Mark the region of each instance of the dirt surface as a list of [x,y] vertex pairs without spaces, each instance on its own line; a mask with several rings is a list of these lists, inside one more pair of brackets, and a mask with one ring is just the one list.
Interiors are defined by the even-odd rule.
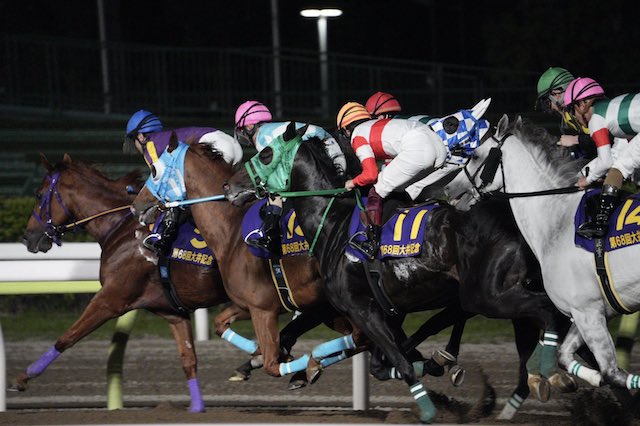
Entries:
[[[129,342],[125,358],[123,387],[125,410],[106,411],[106,363],[110,342],[98,340],[82,342],[62,355],[39,377],[33,380],[26,392],[8,392],[7,397],[7,412],[0,413],[0,425],[55,424],[272,423],[389,423],[394,424],[417,423],[413,401],[404,382],[369,380],[371,410],[364,412],[352,411],[352,379],[351,362],[347,361],[327,369],[317,383],[296,391],[288,391],[288,378],[273,378],[257,370],[247,382],[231,382],[227,380],[236,366],[248,359],[242,353],[216,338],[210,341],[196,343],[199,362],[199,379],[208,412],[200,414],[188,414],[189,394],[174,342],[162,339],[134,339]],[[517,355],[513,344],[463,344],[458,362],[468,371],[462,387],[452,387],[447,376],[436,378],[427,376],[422,382],[434,393],[433,398],[439,407],[436,423],[456,423],[475,421],[485,424],[506,423],[494,420],[515,388],[517,377]],[[544,404],[529,398],[510,423],[569,425],[575,421],[572,411],[589,415],[593,424],[640,424],[640,416],[632,420],[627,412],[615,413],[619,407],[608,389],[594,390],[581,381],[581,390],[572,394],[554,394],[551,400]],[[53,342],[28,341],[24,342],[6,342],[7,362],[7,380],[11,382]],[[467,408],[480,399],[484,389],[483,372],[497,395],[496,408],[489,416],[473,420],[463,415]],[[294,350],[297,355],[310,350],[318,341],[301,341]],[[632,371],[640,371],[640,356],[636,353],[633,359]],[[437,346],[433,344],[419,347],[425,355]],[[636,394],[635,403],[640,407],[640,397]]]

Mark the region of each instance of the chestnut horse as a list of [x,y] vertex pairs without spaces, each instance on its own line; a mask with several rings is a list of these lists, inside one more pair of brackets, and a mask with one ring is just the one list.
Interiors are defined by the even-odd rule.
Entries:
[[[175,339],[191,396],[190,412],[201,412],[205,410],[197,377],[197,362],[189,312],[179,313],[165,296],[153,253],[143,248],[137,235],[149,231],[139,228],[128,207],[133,197],[127,193],[126,186],[132,184],[139,187],[138,174],[133,173],[118,180],[110,180],[97,170],[81,162],[71,160],[70,156],[65,155],[63,161],[53,166],[42,156],[42,162],[48,172],[36,192],[36,204],[22,240],[30,252],[48,251],[54,241],[60,245],[59,227],[79,219],[97,217],[86,222],[86,231],[97,240],[101,247],[100,277],[101,287],[72,326],[58,338],[53,346],[17,378],[16,388],[25,391],[28,381],[38,376],[60,354],[109,320],[136,309],[145,309],[167,319]],[[216,305],[229,300],[223,288],[219,270],[171,260],[170,271],[177,295],[182,305],[190,310]],[[232,305],[227,311],[232,316],[249,316]],[[100,214],[120,206],[128,208],[104,215]]]

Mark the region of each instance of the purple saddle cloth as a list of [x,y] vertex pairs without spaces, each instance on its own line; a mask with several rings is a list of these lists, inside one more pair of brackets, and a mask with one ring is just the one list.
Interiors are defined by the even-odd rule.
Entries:
[[[404,208],[395,213],[382,227],[380,242],[380,248],[377,255],[379,259],[391,258],[412,257],[419,256],[422,250],[427,220],[430,212],[439,205],[434,203],[420,206]],[[354,241],[362,241],[366,240],[365,224],[361,221],[361,211],[357,206],[351,216],[349,235]],[[367,260],[367,257],[361,252],[347,244],[346,252],[362,260]],[[367,201],[366,196],[362,201],[365,206]]]
[[[608,234],[605,240],[605,251],[607,252],[635,245],[640,243],[640,194],[633,194],[622,202],[615,210],[610,219]],[[579,204],[575,215],[574,224],[576,230],[583,223],[590,219],[586,208],[588,200],[593,197],[599,197],[601,189],[595,189],[586,192],[583,196]],[[593,253],[595,244],[593,240],[585,238],[575,233],[575,245]]]
[[[217,267],[215,256],[202,237],[199,230],[195,226],[192,220],[186,220],[179,228],[177,237],[173,244],[169,258],[173,260],[194,264],[200,266],[212,268]],[[159,232],[159,227],[162,226],[162,220],[164,213],[156,219],[151,232]]]
[[[282,216],[280,222],[282,256],[285,257],[309,253],[309,245],[300,227],[294,209],[288,209]],[[263,222],[259,214],[261,208],[266,204],[267,200],[263,199],[253,204],[245,214],[242,224],[242,235],[245,242],[263,237],[262,226]],[[257,257],[268,258],[271,256],[268,251],[248,244],[250,252]]]

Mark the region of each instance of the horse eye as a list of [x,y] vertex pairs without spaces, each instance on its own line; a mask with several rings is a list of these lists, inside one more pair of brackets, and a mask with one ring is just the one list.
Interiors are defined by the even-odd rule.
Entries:
[[265,147],[259,154],[259,161],[265,165],[269,165],[273,159],[273,151],[271,147]]
[[480,157],[476,154],[473,154],[472,157],[473,160],[478,160],[479,158]]

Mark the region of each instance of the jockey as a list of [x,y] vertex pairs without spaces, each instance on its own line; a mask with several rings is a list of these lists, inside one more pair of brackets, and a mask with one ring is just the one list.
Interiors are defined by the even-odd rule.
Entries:
[[[225,161],[234,165],[241,161],[243,154],[241,146],[230,136],[219,130],[213,128],[195,127],[180,128],[172,130],[163,131],[163,125],[157,116],[147,110],[139,110],[132,115],[127,124],[124,147],[125,151],[130,151],[132,146],[142,155],[149,168],[159,158],[158,150],[164,150],[168,144],[172,134],[175,133],[179,141],[203,143],[209,144],[214,149],[222,154]],[[168,256],[173,242],[177,236],[180,212],[179,207],[174,207],[165,212],[160,233],[152,233],[143,240],[143,246],[163,256]]]
[[[619,190],[624,179],[630,177],[636,167],[640,167],[640,144],[637,129],[640,129],[640,94],[625,94],[609,99],[605,98],[604,89],[592,78],[577,78],[570,83],[564,97],[568,110],[582,126],[588,126],[597,147],[598,156],[584,167],[576,186],[585,188],[606,174],[599,203],[594,221],[582,224],[577,231],[580,235],[589,238],[606,236],[610,216],[617,204]],[[612,156],[612,136],[629,140],[625,153],[614,160]]]
[[596,155],[596,150],[594,144],[589,135],[589,131],[588,127],[580,125],[573,116],[564,110],[564,95],[566,87],[574,78],[572,74],[566,69],[558,67],[551,67],[542,74],[537,83],[537,94],[536,109],[540,110],[545,113],[557,115],[561,118],[560,130],[562,135],[557,144],[572,150],[572,155],[593,159]]
[[[235,115],[235,134],[238,141],[245,145],[253,145],[259,153],[268,146],[275,137],[282,135],[285,131],[289,122],[272,122],[272,114],[264,104],[258,101],[251,100],[243,103],[237,108]],[[282,199],[277,196],[269,199],[259,214],[263,220],[262,237],[250,241],[252,245],[266,249],[275,254],[281,254],[280,237],[280,228],[279,223],[282,213]],[[346,161],[343,154],[333,136],[319,126],[296,122],[297,129],[307,126],[306,132],[301,136],[303,141],[315,137],[323,141],[325,148],[332,159],[342,170],[346,170]]]
[[[352,240],[352,245],[373,260],[377,252],[382,222],[382,201],[394,190],[403,189],[414,199],[418,196],[423,188],[431,182],[428,176],[445,167],[454,150],[458,155],[467,157],[471,155],[488,129],[488,121],[480,119],[488,107],[490,100],[479,102],[472,110],[462,110],[455,114],[439,119],[434,119],[427,125],[415,120],[399,119],[372,119],[370,114],[363,105],[355,102],[348,102],[340,110],[337,116],[337,128],[349,140],[362,165],[362,173],[344,184],[348,190],[358,187],[374,184],[369,192],[367,211],[369,219],[367,230],[368,239],[360,244]],[[379,174],[376,159],[392,159]],[[417,186],[419,190],[410,191]]]

